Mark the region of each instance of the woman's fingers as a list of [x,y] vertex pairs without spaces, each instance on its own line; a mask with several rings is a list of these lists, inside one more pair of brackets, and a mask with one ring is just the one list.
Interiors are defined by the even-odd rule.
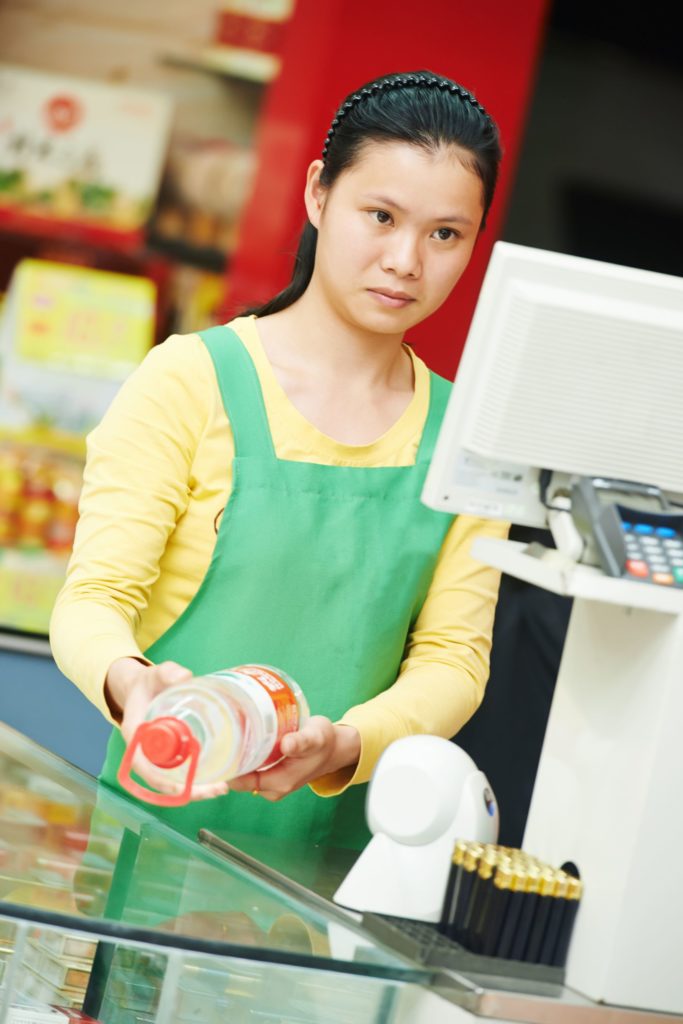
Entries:
[[[121,733],[127,744],[134,742],[134,737],[138,728],[146,718],[151,703],[163,690],[192,678],[192,672],[178,663],[167,661],[159,664],[145,665],[140,663],[130,687],[123,711]],[[176,795],[182,792],[185,786],[185,775],[178,779],[175,772],[173,777],[150,762],[138,747],[133,762],[133,769],[152,789],[165,794]],[[191,799],[208,799],[228,791],[225,781],[193,786]]]
[[295,732],[288,733],[281,741],[281,751],[288,758],[302,757],[321,752],[334,741],[334,728],[330,720],[321,716],[314,716],[301,729]]
[[121,731],[126,742],[130,742],[137,728],[144,720],[153,699],[166,688],[191,679],[192,675],[190,670],[174,662],[164,662],[157,665],[140,665],[129,691],[123,710],[123,717],[121,723]]
[[266,773],[252,772],[230,780],[230,789],[236,792],[261,792],[261,783]]
[[180,664],[170,661],[166,661],[155,665],[149,666],[158,681],[165,686],[174,685],[192,678],[192,672]]
[[[240,792],[253,792],[270,801],[276,801],[323,774],[335,748],[335,727],[329,719],[315,715],[298,731],[287,734],[281,740],[282,762],[265,772],[251,772],[227,783],[223,780],[195,785],[191,789],[190,800],[211,799],[225,794],[230,789]],[[157,665],[140,665],[126,701],[121,729],[125,742],[132,742],[136,731],[147,715],[151,701],[167,687],[192,679],[191,671],[175,662],[164,662]],[[161,793],[175,795],[182,793],[185,787],[185,774],[179,780],[174,769],[173,776],[153,765],[138,748],[133,763],[134,771],[153,789]]]
[[288,795],[325,772],[335,745],[335,727],[329,719],[321,716],[314,716],[298,731],[287,734],[281,741],[281,748],[284,758],[280,763],[265,771],[248,773],[231,781],[230,788],[236,791],[257,793],[267,800],[276,801]]

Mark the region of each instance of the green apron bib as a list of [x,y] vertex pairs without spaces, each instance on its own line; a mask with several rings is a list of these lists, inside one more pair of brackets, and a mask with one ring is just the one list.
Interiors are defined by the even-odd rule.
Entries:
[[[151,661],[175,660],[199,675],[250,661],[279,666],[301,684],[312,712],[337,721],[349,707],[367,701],[390,687],[397,677],[406,641],[425,598],[452,515],[428,509],[419,499],[451,384],[431,373],[429,411],[414,467],[342,467],[284,460],[276,458],[256,369],[241,341],[231,329],[221,325],[200,334],[210,352],[235,443],[232,491],[221,521],[212,561],[198,592],[181,616],[145,653]],[[357,785],[336,798],[318,798],[307,786],[275,804],[240,792],[178,808],[154,808],[152,812],[194,839],[199,829],[296,839],[338,847],[362,848],[369,839],[364,813],[366,785]],[[119,729],[113,730],[100,780],[121,791],[115,776],[125,747]]]

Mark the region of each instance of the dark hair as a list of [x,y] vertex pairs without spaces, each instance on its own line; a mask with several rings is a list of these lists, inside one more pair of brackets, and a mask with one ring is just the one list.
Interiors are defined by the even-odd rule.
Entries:
[[[400,141],[432,150],[449,144],[465,151],[469,166],[481,179],[483,191],[483,228],[492,201],[502,154],[497,126],[471,92],[451,79],[425,71],[401,74],[392,74],[375,79],[348,96],[337,111],[325,141],[322,154],[323,166],[319,181],[323,187],[330,188],[342,172],[358,159],[364,146],[371,142]],[[318,231],[307,221],[300,237],[291,281],[285,289],[264,304],[245,310],[244,314],[262,316],[283,310],[295,302],[306,290],[313,273]]]

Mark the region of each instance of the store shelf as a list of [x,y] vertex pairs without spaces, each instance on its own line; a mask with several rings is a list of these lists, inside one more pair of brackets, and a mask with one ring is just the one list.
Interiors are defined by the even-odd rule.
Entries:
[[[43,551],[29,553],[10,548],[0,548],[0,623],[14,632],[46,636],[48,630],[50,615],[57,595],[63,583],[66,571],[66,558]],[[19,649],[14,641],[8,641],[8,646]]]
[[576,564],[556,550],[543,548],[539,545],[531,546],[518,542],[481,537],[474,541],[471,551],[473,557],[510,575],[560,595],[672,614],[683,614],[683,590],[605,576],[598,568]]
[[144,247],[145,235],[143,228],[124,231],[117,230],[98,224],[80,220],[63,220],[58,218],[26,212],[15,207],[0,206],[0,231],[4,232],[53,240],[75,242],[83,245],[115,251],[129,255],[141,254]]
[[167,64],[239,79],[262,85],[269,84],[279,73],[281,63],[280,58],[273,54],[226,46],[207,46],[199,50],[162,54],[161,61]]
[[12,653],[33,655],[46,658],[51,658],[51,650],[49,640],[46,635],[5,629],[0,626],[0,651],[7,651]]
[[149,234],[148,241],[150,251],[163,257],[173,262],[191,266],[214,273],[226,273],[229,255],[221,250],[211,246],[204,246],[194,245],[182,239],[171,239],[158,234],[152,229]]

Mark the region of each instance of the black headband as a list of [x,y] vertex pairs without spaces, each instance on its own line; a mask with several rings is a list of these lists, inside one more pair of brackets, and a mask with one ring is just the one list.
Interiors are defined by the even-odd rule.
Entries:
[[460,85],[450,80],[428,75],[412,73],[379,80],[361,89],[349,97],[338,110],[332,122],[324,143],[322,154],[324,162],[335,130],[343,118],[350,110],[364,99],[380,92],[411,87],[436,88],[443,92],[447,91],[454,95],[458,95],[460,99],[470,104],[492,124],[491,118],[472,93]]

